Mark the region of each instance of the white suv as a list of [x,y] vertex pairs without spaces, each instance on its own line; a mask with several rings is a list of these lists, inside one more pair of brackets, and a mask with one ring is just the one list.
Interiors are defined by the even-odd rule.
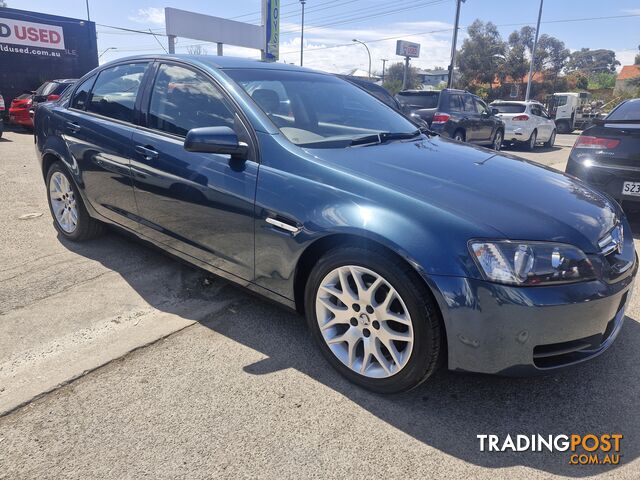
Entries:
[[533,150],[537,143],[544,143],[545,146],[550,147],[554,145],[556,134],[556,126],[554,121],[549,115],[541,103],[534,101],[516,101],[496,100],[490,104],[494,114],[505,122],[504,143],[523,143],[527,149]]

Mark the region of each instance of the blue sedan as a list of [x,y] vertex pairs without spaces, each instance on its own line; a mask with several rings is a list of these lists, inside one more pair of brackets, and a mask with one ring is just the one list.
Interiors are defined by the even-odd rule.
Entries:
[[568,176],[514,157],[444,139],[425,130],[358,87],[334,76],[293,66],[224,57],[144,56],[116,60],[87,74],[57,102],[39,105],[35,117],[36,144],[55,228],[68,241],[85,241],[102,233],[106,224],[126,230],[196,265],[305,314],[311,332],[329,363],[353,382],[374,391],[388,393],[407,390],[427,379],[440,364],[454,370],[513,375],[541,372],[587,360],[607,350],[620,331],[637,266],[633,240],[627,219],[615,201]]

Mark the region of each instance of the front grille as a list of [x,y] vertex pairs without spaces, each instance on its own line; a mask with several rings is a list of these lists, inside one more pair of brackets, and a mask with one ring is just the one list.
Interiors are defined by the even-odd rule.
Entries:
[[617,251],[620,252],[624,241],[624,238],[622,226],[619,223],[597,242],[602,254],[606,256]]

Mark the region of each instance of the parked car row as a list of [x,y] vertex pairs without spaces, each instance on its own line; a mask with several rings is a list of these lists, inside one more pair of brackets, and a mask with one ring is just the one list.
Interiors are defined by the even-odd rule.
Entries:
[[67,88],[75,83],[76,79],[59,79],[44,82],[37,90],[20,95],[12,100],[9,110],[9,121],[13,124],[21,126],[29,129],[33,129],[33,113],[38,103],[58,100]]
[[[499,148],[506,125],[478,97],[459,90],[446,90],[427,99],[417,96],[432,128],[439,125],[441,136],[417,125],[352,84],[334,76],[284,64],[270,64],[229,57],[145,56],[116,60],[87,74],[58,101],[39,104],[35,117],[35,139],[52,219],[62,239],[79,242],[100,235],[106,223],[127,230],[177,256],[305,314],[312,336],[330,364],[351,381],[379,393],[406,391],[430,377],[441,363],[454,370],[513,375],[544,372],[588,360],[606,351],[620,332],[638,264],[629,224],[619,205],[606,195],[569,176],[525,161],[448,139],[463,129],[462,139]],[[415,98],[403,98],[408,106],[418,104]]]

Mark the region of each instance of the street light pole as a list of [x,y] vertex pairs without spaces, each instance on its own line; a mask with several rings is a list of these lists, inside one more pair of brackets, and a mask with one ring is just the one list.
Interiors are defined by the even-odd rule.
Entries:
[[382,84],[384,84],[385,72],[385,66],[388,59],[381,59],[383,63],[382,74],[382,80],[381,78]]
[[525,101],[529,101],[531,89],[531,84],[533,75],[535,59],[535,54],[537,46],[540,27],[542,13],[543,7],[543,0],[540,0],[540,4],[535,36],[533,47],[531,54],[531,60],[528,78],[526,93],[525,97]]
[[303,60],[304,38],[304,17],[306,0],[300,0],[300,3],[302,8],[301,29],[301,37],[300,58],[300,66],[303,66]]
[[89,0],[86,0],[86,6],[87,16],[87,20],[90,21],[90,13],[89,4]]
[[112,50],[117,50],[117,47],[108,47],[99,54],[98,59],[100,59],[107,51]]
[[368,54],[369,63],[368,72],[368,79],[371,80],[371,55],[368,46],[363,42],[356,39],[352,39],[352,41],[363,45],[365,48]]
[[448,68],[448,75],[447,88],[451,88],[453,84],[453,79],[455,63],[456,51],[457,38],[458,34],[460,11],[461,7],[461,3],[466,0],[456,0],[456,9],[454,29],[452,41],[451,58],[450,64]]

